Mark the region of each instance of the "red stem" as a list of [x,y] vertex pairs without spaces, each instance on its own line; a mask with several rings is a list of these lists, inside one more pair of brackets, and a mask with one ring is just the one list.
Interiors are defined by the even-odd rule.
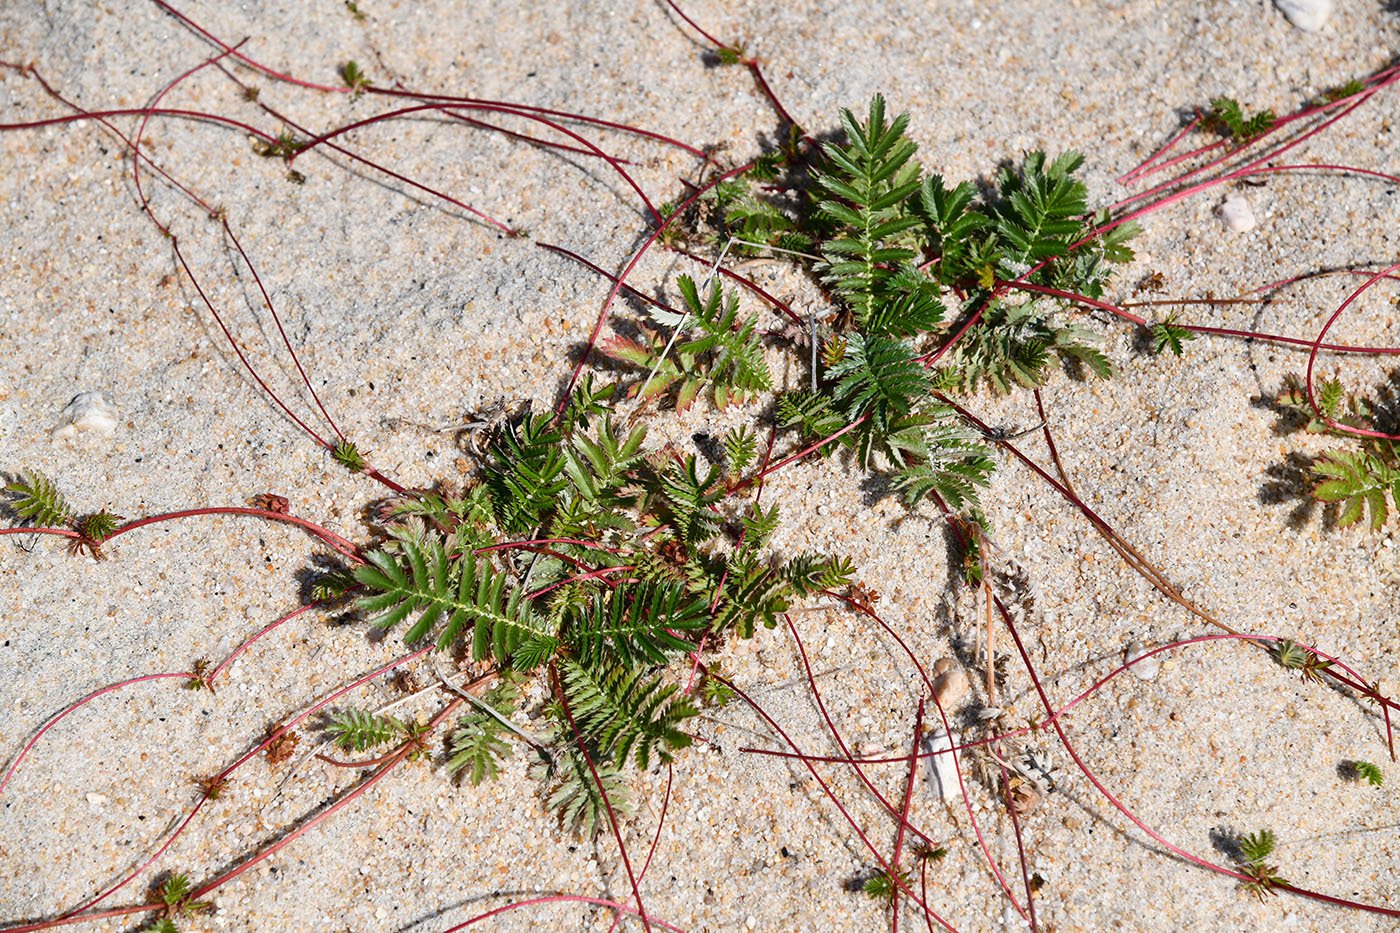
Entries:
[[0,123],[0,130],[22,130],[81,121],[90,119],[103,121],[108,117],[140,114],[167,117],[180,117],[224,125],[252,135],[266,142],[275,143],[275,138],[252,126],[230,118],[207,112],[167,108],[117,108],[103,111],[82,111],[69,115],[15,123]]
[[[1392,76],[1359,95],[1357,100],[1347,106],[1338,113],[1310,130],[1247,163],[1242,169],[1249,169],[1282,155],[1351,113],[1383,86],[1396,79]],[[1148,198],[1174,187],[1191,178],[1215,167],[1230,159],[1238,150],[1233,150],[1172,180],[1121,200],[1110,206],[1108,210],[1115,210],[1128,204]]]
[[[370,86],[362,89],[366,93],[423,100],[435,100],[452,102],[497,104],[523,110],[550,115],[617,130],[653,139],[686,150],[700,159],[707,155],[701,150],[661,134],[630,126],[570,112],[507,102],[428,94],[396,89]],[[353,89],[345,86],[329,86],[301,80],[270,68],[243,54],[234,52],[233,57],[247,66],[275,80],[305,88],[339,94],[351,93]],[[172,15],[213,45],[225,49],[231,49],[228,45],[162,0],[153,0],[156,5]]]
[[[639,882],[645,879],[647,873],[658,846],[661,833],[664,826],[671,796],[673,781],[673,766],[668,762],[667,767],[667,784],[660,816],[659,816],[655,833],[645,861],[639,875]],[[620,913],[609,928],[609,933],[613,933],[621,921],[622,917]]]
[[[727,678],[705,667],[706,676],[712,677],[732,690],[764,719],[798,755],[814,779],[856,833],[858,837],[882,868],[887,871],[890,867],[813,765],[802,754],[800,749],[776,721],[739,687]],[[924,910],[927,916],[931,917],[951,933],[956,933],[956,929],[929,908],[924,900],[916,895],[897,875],[890,875],[895,885]]]
[[787,457],[771,467],[763,468],[760,472],[730,488],[727,494],[732,494],[745,489],[788,464],[819,449],[833,441],[856,429],[871,417],[868,411],[865,415],[823,439]]
[[1400,269],[1400,263],[1396,263],[1371,277],[1349,295],[1328,319],[1318,334],[1310,349],[1305,379],[1305,385],[1308,403],[1318,418],[1336,431],[1354,435],[1386,440],[1400,440],[1400,434],[1394,434],[1341,424],[1322,412],[1316,400],[1313,388],[1313,372],[1316,359],[1323,338],[1338,318],[1352,302],[1382,278]]
[[201,299],[215,320],[230,346],[242,364],[258,385],[293,422],[322,446],[332,451],[335,447],[323,438],[294,413],[290,409],[269,387],[248,359],[229,330],[222,317],[207,296],[179,247],[179,237],[169,233],[169,238],[177,259],[192,283]]
[[87,703],[107,693],[132,685],[154,680],[174,678],[188,679],[188,674],[169,672],[143,675],[115,683],[99,689],[72,703],[44,724],[24,746],[15,758],[0,781],[0,794],[2,794],[21,763],[29,752],[44,734],[68,715]]
[[754,163],[750,162],[722,174],[698,189],[669,216],[662,220],[637,251],[617,278],[604,303],[585,349],[568,382],[558,409],[558,415],[563,413],[579,377],[591,354],[615,298],[624,285],[627,277],[640,261],[647,251],[660,237],[666,228],[690,206],[706,192],[723,181],[747,171]]
[[[899,825],[893,855],[891,862],[894,872],[898,873],[902,853],[905,831],[908,826],[908,813],[917,775],[918,753],[919,743],[922,737],[922,723],[925,705],[925,700],[921,695],[917,710],[910,759],[910,766],[899,818]],[[892,899],[892,933],[898,933],[899,908],[896,890]]]
[[[1069,702],[1035,724],[1034,730],[1046,729],[1054,720],[1067,716],[1078,705],[1086,700],[1109,682],[1135,665],[1155,655],[1196,644],[1224,640],[1254,642],[1278,642],[1286,640],[1281,636],[1261,635],[1242,633],[1223,633],[1193,637],[1170,642],[1126,662],[1100,678]],[[800,758],[819,763],[850,764],[857,760],[863,764],[906,764],[909,760],[909,756],[853,759],[849,757],[802,755],[777,750],[741,747],[739,751],[773,757]],[[1014,738],[1031,733],[1032,727],[1022,727],[985,738],[957,745],[949,749],[928,753],[917,753],[917,759],[931,758]],[[1353,673],[1360,681],[1360,676],[1339,660],[1309,645],[1294,641],[1300,648],[1336,664]],[[1387,711],[1394,702],[1372,691],[1368,687],[1362,686],[1357,690],[1380,704]]]
[[[485,920],[520,908],[549,903],[569,902],[586,903],[606,907],[636,916],[643,917],[643,913],[627,904],[600,898],[578,895],[550,895],[513,903],[481,914],[469,920],[446,929],[442,933],[455,933]],[[674,933],[686,933],[682,929],[657,918],[650,917],[651,922]]]
[[[1054,719],[1051,723],[1064,747],[1077,766],[1098,792],[1135,825],[1155,841],[1185,860],[1214,872],[1243,881],[1253,880],[1249,876],[1203,859],[1171,843],[1131,812],[1103,785],[1078,755],[1058,719]],[[994,598],[995,605],[1014,641],[1038,696],[1047,713],[1053,708],[1035,671],[1019,634],[1006,607],[999,598]],[[1276,886],[1303,896],[1382,915],[1400,917],[1400,910],[1380,907],[1342,899],[1286,884]]]
[[[1374,355],[1400,355],[1400,347],[1365,347],[1331,344],[1320,344],[1315,340],[1283,336],[1260,332],[1177,323],[1179,327],[1192,332],[1245,338],[1263,341],[1314,347],[1330,351]],[[996,286],[1052,296],[1103,310],[1143,327],[1150,326],[1146,320],[1128,311],[1123,307],[1059,289],[1023,282],[996,280]],[[1389,277],[1386,271],[1381,277]]]
[[208,800],[209,796],[204,796],[200,800],[151,856],[120,880],[88,901],[60,915],[59,920],[74,916],[98,904],[131,882],[159,859],[174,843]]
[[257,641],[278,627],[305,612],[322,605],[322,601],[313,601],[275,620],[244,642],[229,655],[202,680],[212,688],[213,682],[224,669],[228,666],[242,653],[248,649]]
[[367,93],[431,102],[496,105],[517,111],[542,114],[649,138],[683,150],[700,159],[707,159],[707,153],[703,150],[662,134],[631,126],[573,112],[556,110],[522,103],[448,95],[441,95],[371,86],[365,89]]
[[[895,807],[874,785],[866,776],[861,767],[861,760],[853,756],[828,711],[818,688],[805,651],[805,647],[788,614],[784,613],[783,618],[793,638],[804,667],[804,671],[820,714],[837,746],[845,757],[858,779],[889,815],[899,819],[899,812]],[[932,843],[932,838],[910,824],[909,828],[924,841]],[[892,869],[893,863],[886,865],[882,864],[887,870]]]
[[206,507],[165,513],[128,522],[117,528],[105,541],[144,526],[179,519],[207,515],[248,515],[295,525],[306,529],[345,556],[358,563],[363,563],[354,544],[316,523],[287,513],[249,507]]
[[637,906],[638,914],[646,930],[650,931],[650,922],[644,907],[637,879],[633,871],[617,818],[608,795],[604,788],[593,761],[587,750],[584,738],[576,722],[560,680],[557,668],[551,662],[550,673],[553,680],[556,695],[574,733],[575,743],[587,766],[599,795],[604,804],[612,831],[619,848]]
[[[269,858],[361,795],[385,776],[410,753],[412,746],[407,745],[374,774],[337,801],[255,856],[196,889],[189,896],[190,901],[200,898]],[[464,702],[463,698],[455,698],[428,722],[426,729],[430,731]]]
[[[619,281],[618,277],[607,272],[600,267],[578,254],[565,248],[552,244],[537,241],[536,245],[547,250],[566,256],[574,260],[594,272],[615,283]],[[624,291],[632,297],[659,309],[680,316],[681,312],[655,299],[641,291],[629,285],[623,285]]]
[[357,679],[346,686],[334,692],[301,713],[286,721],[261,742],[215,776],[214,781],[221,781],[226,778],[242,765],[270,746],[298,724],[342,696],[378,676],[432,651],[434,646],[430,645],[415,652],[384,665]]
[[723,43],[714,36],[702,28],[683,11],[674,0],[665,0],[668,7],[687,24],[709,42],[717,49],[726,47],[725,43]]
[[143,113],[141,121],[131,143],[133,179],[139,206],[164,235],[172,236],[168,226],[160,222],[150,209],[149,202],[142,187],[140,173],[140,148],[145,129],[156,106],[163,98],[181,82],[204,68],[214,64],[246,42],[246,38],[232,48],[189,69],[179,75],[158,92]]
[[[916,668],[928,694],[932,698],[945,733],[950,739],[955,733],[926,669],[898,632],[869,607],[856,602],[849,597],[826,590],[823,594],[843,601],[852,609],[876,622],[900,647]],[[973,810],[960,762],[953,748],[932,754],[953,754],[954,769],[959,781],[959,789],[971,825],[985,859],[993,876],[1013,906],[1022,917],[1029,919],[1026,911],[1022,909],[992,854]],[[946,513],[947,506],[934,494],[940,509]],[[969,744],[988,744],[983,742]]]
[[257,271],[225,217],[220,214],[220,220],[224,229],[248,268],[274,321],[280,336],[303,382],[318,408],[335,433],[343,443],[347,437],[339,428],[325,407],[312,384],[288,338],[279,315]]
[[[790,306],[769,293],[752,280],[723,266],[719,266],[717,270],[722,276],[740,284],[746,289],[760,297],[772,307],[786,315],[792,321],[800,325],[806,322]],[[699,262],[709,264],[703,258],[679,247],[672,247],[673,251]]]
[[[1375,83],[1376,87],[1365,87],[1354,94],[1304,108],[1293,114],[1275,120],[1269,130],[1248,141],[1247,145],[1252,145],[1271,135],[1292,122],[1345,105],[1347,101],[1370,93],[1387,83],[1384,79],[1396,72],[1396,65],[1376,73],[1365,81],[1368,86]],[[1227,144],[1228,140],[1222,139],[1177,157],[1169,161],[1145,170],[1141,166],[1130,173],[1132,182]],[[1199,112],[1197,117],[1158,154],[1162,154],[1191,129],[1201,123]],[[1125,175],[1118,181],[1123,182],[1129,176]]]
[[[1147,166],[1170,151],[1176,144],[1200,124],[1201,119],[1198,115],[1186,125],[1164,145],[1132,169],[1115,179],[1120,184],[1125,184],[1136,179],[1144,174]],[[1159,169],[1165,166],[1158,166]]]
[[[661,223],[662,217],[645,193],[628,172],[619,165],[617,160],[580,135],[547,118],[524,111],[498,105],[476,104],[454,104],[450,107],[508,114],[537,122],[569,137],[587,147],[610,165],[639,196],[656,223]],[[423,111],[436,111],[444,109],[444,104],[423,104],[369,117],[316,136],[297,150],[288,160],[289,164],[302,154],[347,132],[361,127]],[[503,225],[497,225],[513,235],[513,231]],[[473,211],[482,217],[487,217],[478,211]]]

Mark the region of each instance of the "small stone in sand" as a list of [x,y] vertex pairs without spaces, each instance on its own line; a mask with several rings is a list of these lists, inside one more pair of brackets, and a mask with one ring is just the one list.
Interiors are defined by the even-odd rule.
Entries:
[[[946,710],[957,707],[967,696],[970,686],[967,674],[960,668],[947,659],[941,659],[935,666],[935,670],[939,671],[933,681],[934,692],[939,706]],[[941,664],[942,670],[938,670]]]
[[59,421],[51,433],[55,439],[70,439],[81,433],[93,433],[99,436],[109,436],[116,428],[116,411],[100,392],[82,392],[75,396],[62,411]]
[[1246,198],[1239,194],[1232,194],[1217,208],[1217,214],[1227,229],[1234,233],[1241,233],[1255,228],[1256,220],[1250,205]]
[[855,748],[856,756],[861,759],[880,758],[888,755],[889,751],[882,745],[874,742],[865,741],[857,744]]
[[[1160,655],[1154,655],[1132,665],[1129,669],[1138,680],[1149,681],[1155,678],[1160,669]],[[1129,642],[1125,652],[1126,663],[1131,663],[1147,654],[1147,650],[1140,641],[1135,639]]]
[[1320,30],[1332,14],[1334,5],[1333,0],[1274,0],[1276,6],[1292,25],[1304,31],[1312,32]]

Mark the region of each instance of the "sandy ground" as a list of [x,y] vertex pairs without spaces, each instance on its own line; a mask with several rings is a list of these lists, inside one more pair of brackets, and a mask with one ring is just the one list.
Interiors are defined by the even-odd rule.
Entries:
[[[554,241],[615,270],[646,227],[634,194],[593,160],[552,155],[494,135],[427,119],[366,129],[347,138],[351,147],[532,233],[516,241],[340,156],[305,158],[299,187],[237,131],[189,121],[151,121],[146,151],[228,214],[328,407],[379,468],[410,485],[457,476],[459,451],[431,430],[501,396],[550,399],[607,293],[597,276],[534,245]],[[339,469],[247,379],[163,238],[138,210],[127,151],[92,124],[1,134],[0,470],[38,469],[58,478],[76,508],[136,516],[282,493],[296,512],[363,541],[360,510],[379,490]],[[983,178],[1027,149],[1083,149],[1094,203],[1123,196],[1113,180],[1178,128],[1180,112],[1224,94],[1279,113],[1390,60],[1398,19],[1377,2],[1344,0],[1321,33],[1302,33],[1260,0],[1131,3],[697,3],[688,11],[717,36],[746,42],[795,118],[819,132],[878,91],[910,114],[922,161],[953,179]],[[1182,360],[1143,356],[1130,328],[1101,323],[1121,376],[1106,384],[1055,377],[1044,394],[1067,467],[1085,499],[1197,601],[1239,629],[1297,637],[1343,656],[1396,693],[1395,547],[1390,532],[1337,531],[1304,503],[1292,455],[1319,452],[1327,442],[1286,434],[1267,402],[1306,353],[1239,341],[1197,340]],[[1273,828],[1281,874],[1314,890],[1400,908],[1392,764],[1379,720],[1350,699],[1284,675],[1258,652],[1222,643],[1173,652],[1154,681],[1118,679],[1071,717],[1078,751],[1115,794],[1174,844],[1214,861],[1213,834]],[[776,122],[745,71],[707,67],[693,33],[657,3],[361,3],[366,20],[324,3],[189,3],[182,8],[253,57],[312,81],[337,84],[336,65],[354,58],[375,81],[567,109],[656,129],[742,160]],[[0,796],[0,923],[47,918],[80,904],[150,856],[197,799],[191,781],[238,757],[273,725],[392,658],[400,646],[308,613],[257,644],[212,695],[162,679],[103,696],[46,734]],[[297,530],[229,516],[165,524],[118,539],[107,562],[71,558],[54,541],[0,544],[0,759],[9,759],[45,721],[81,695],[128,677],[216,660],[300,601],[298,575],[325,551]],[[216,894],[217,914],[185,923],[189,930],[435,931],[541,891],[626,899],[631,892],[612,840],[577,840],[546,818],[518,753],[494,785],[455,787],[434,762],[411,765]],[[642,889],[648,911],[684,930],[879,930],[890,911],[849,888],[876,863],[803,769],[738,749],[781,747],[756,716],[736,702],[700,723],[707,743],[679,757],[665,827]],[[1287,896],[1258,903],[1224,879],[1170,856],[1099,797],[1054,741],[1030,741],[1060,767],[1058,789],[1023,825],[1041,921],[1054,930],[1372,930],[1400,925]],[[1115,297],[1157,272],[1170,296],[1227,295],[1289,275],[1396,259],[1397,192],[1387,183],[1314,174],[1246,189],[1260,224],[1228,236],[1212,213],[1223,189],[1151,216]],[[1026,568],[1038,592],[1026,639],[1054,701],[1063,703],[1114,666],[1132,638],[1151,644],[1210,631],[1149,588],[1048,488],[1008,460],[985,498],[1000,546]],[[789,517],[776,546],[828,548],[852,556],[888,620],[926,663],[972,635],[976,602],[951,582],[945,535],[933,518],[869,494],[854,471],[827,464],[779,473],[768,492]],[[0,7],[0,58],[34,64],[56,89],[85,108],[138,107],[211,50],[153,5],[17,0]],[[113,905],[137,902],[160,870],[209,879],[315,814],[357,777],[305,758],[317,735],[303,729],[296,757],[277,766],[258,758]],[[908,745],[921,684],[895,643],[852,615],[818,610],[797,616],[829,709],[848,738],[898,750]],[[314,412],[227,239],[168,187],[145,186],[245,351],[301,417]],[[1016,929],[961,809],[948,809],[919,786],[910,813],[950,854],[927,874],[929,903],[958,930]],[[789,636],[766,632],[725,649],[720,663],[812,753],[833,754]],[[1189,309],[1192,321],[1312,336],[1346,289],[1325,279],[1265,305]],[[1394,171],[1400,98],[1388,92],[1299,156]],[[302,91],[246,74],[268,104],[318,129],[375,114],[379,102]],[[676,197],[696,160],[651,142],[603,137],[657,201]],[[202,71],[164,102],[277,128],[224,77]],[[489,929],[608,930],[610,913],[573,903],[532,907],[487,922]],[[50,439],[61,409],[79,391],[103,391],[120,413],[112,436]],[[1395,343],[1395,291],[1375,290],[1332,334],[1352,342]],[[887,854],[895,829],[846,769],[822,771],[858,823]],[[65,113],[28,78],[0,74],[0,120]],[[667,774],[643,777],[627,847],[640,862],[655,832]],[[1015,847],[1004,809],[973,792],[991,853],[1015,880]],[[971,399],[995,423],[1034,425],[1030,397]],[[1383,765],[1384,789],[1342,782],[1337,764],[1356,757]],[[756,271],[804,308],[817,299],[801,280],[770,264]],[[1324,359],[1362,388],[1386,381],[1375,362]],[[1039,712],[1024,674],[1008,680],[1013,721]],[[682,439],[717,420],[702,406],[658,433]],[[403,696],[382,676],[352,696],[363,707]],[[651,289],[687,266],[658,256],[637,277]],[[898,797],[902,768],[871,767],[875,785]],[[84,924],[82,930],[133,930],[130,919]]]

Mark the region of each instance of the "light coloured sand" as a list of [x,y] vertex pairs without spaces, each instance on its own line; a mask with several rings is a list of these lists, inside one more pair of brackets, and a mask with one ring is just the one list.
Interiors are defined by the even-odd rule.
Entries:
[[[339,156],[306,158],[296,187],[239,132],[189,122],[154,120],[145,132],[149,154],[227,211],[330,409],[380,468],[410,486],[457,474],[452,443],[425,430],[501,396],[551,399],[607,290],[594,274],[534,246],[548,240],[618,269],[646,227],[631,190],[593,161],[549,155],[500,137],[423,118],[353,134],[351,146],[532,233],[514,242]],[[247,379],[162,238],[137,209],[128,152],[91,124],[1,134],[0,471],[32,466],[60,479],[77,509],[143,515],[279,492],[301,513],[362,541],[361,509],[378,490],[337,468]],[[953,179],[983,178],[1025,150],[1082,148],[1095,203],[1123,196],[1112,180],[1177,129],[1181,110],[1225,94],[1279,112],[1389,61],[1398,22],[1376,2],[1344,0],[1321,33],[1301,33],[1260,0],[1146,3],[698,3],[688,11],[719,37],[746,41],[792,114],[817,133],[878,91],[911,115],[922,161]],[[1142,357],[1129,329],[1103,322],[1121,377],[1104,384],[1055,377],[1044,394],[1067,467],[1085,499],[1199,603],[1239,629],[1296,636],[1343,655],[1396,692],[1395,548],[1391,533],[1338,532],[1265,491],[1299,488],[1284,464],[1327,443],[1280,432],[1268,398],[1306,354],[1259,344],[1197,340],[1183,360]],[[1071,718],[1078,750],[1112,791],[1175,844],[1216,861],[1212,831],[1275,829],[1282,875],[1320,891],[1400,908],[1394,793],[1380,722],[1351,700],[1282,675],[1261,655],[1220,643],[1174,654],[1153,681],[1117,680]],[[743,160],[775,121],[744,70],[705,68],[695,37],[657,3],[364,3],[366,23],[329,1],[186,4],[198,21],[268,64],[331,85],[346,58],[413,88],[554,106],[656,129]],[[46,735],[0,797],[0,922],[49,917],[82,902],[151,855],[196,799],[191,781],[237,758],[271,726],[392,657],[399,648],[308,614],[258,644],[211,696],[162,680],[99,699]],[[85,693],[138,673],[187,670],[197,658],[217,659],[299,601],[297,576],[320,552],[304,534],[246,519],[200,517],[120,538],[106,563],[70,559],[55,542],[0,547],[0,753],[6,760],[52,715]],[[434,931],[542,891],[627,899],[631,892],[612,840],[578,841],[547,821],[519,753],[494,785],[454,787],[433,764],[412,765],[217,894],[218,912],[189,930]],[[875,861],[802,769],[738,749],[779,745],[753,714],[737,703],[702,720],[703,745],[679,757],[665,828],[642,890],[649,912],[685,930],[880,930],[889,911],[848,889]],[[1096,794],[1051,739],[1032,741],[1061,768],[1059,788],[1024,824],[1040,919],[1057,930],[1395,930],[1395,924],[1289,897],[1257,903],[1225,880],[1168,856]],[[1220,295],[1306,271],[1396,259],[1397,193],[1386,183],[1308,175],[1245,189],[1259,225],[1229,237],[1212,213],[1223,189],[1152,216],[1115,298],[1155,271],[1171,296]],[[1151,644],[1208,630],[1150,589],[1048,488],[1008,461],[985,498],[1000,546],[1026,566],[1040,594],[1026,640],[1055,700],[1065,702],[1114,665],[1131,639]],[[946,537],[934,519],[863,491],[858,474],[828,464],[782,472],[767,492],[789,518],[775,545],[831,549],[854,558],[886,617],[929,662],[975,624],[974,601],[951,585]],[[35,64],[57,90],[87,108],[137,107],[211,52],[153,5],[15,2],[0,7],[2,57]],[[306,730],[290,764],[249,763],[228,798],[202,812],[154,868],[210,878],[315,814],[354,779],[304,756],[316,739]],[[830,710],[848,738],[901,750],[910,741],[920,683],[895,644],[852,615],[814,611],[797,617]],[[168,188],[145,184],[244,348],[301,415],[312,411],[228,241]],[[920,789],[911,816],[951,851],[928,875],[929,903],[961,931],[1015,929],[961,810],[947,810]],[[725,649],[720,663],[812,753],[832,754],[789,636],[767,632]],[[1299,156],[1394,171],[1400,103],[1389,92]],[[1345,291],[1330,279],[1263,306],[1189,310],[1199,322],[1311,336]],[[685,155],[626,136],[605,139],[657,201],[675,197],[697,166]],[[300,92],[261,78],[262,100],[317,128],[375,114],[381,102]],[[223,77],[202,72],[164,101],[276,128]],[[48,434],[72,396],[101,390],[120,412],[115,434],[55,442]],[[489,922],[488,929],[608,930],[609,912],[572,904],[532,907]],[[1394,289],[1365,299],[1334,334],[1353,342],[1395,343]],[[858,824],[888,854],[894,827],[846,769],[823,771]],[[30,79],[0,76],[0,120],[63,114]],[[647,774],[626,839],[636,865],[654,834],[667,775]],[[976,811],[998,863],[1018,875],[1005,812],[977,790]],[[996,424],[1034,425],[1029,395],[971,401]],[[1342,783],[1336,765],[1349,757],[1382,763],[1384,790]],[[755,267],[768,286],[809,306],[812,289],[775,265]],[[1359,387],[1385,381],[1383,364],[1327,358]],[[723,421],[701,407],[656,434],[678,438]],[[689,267],[655,255],[637,273],[649,289]],[[1014,722],[1039,711],[1024,676],[1011,675]],[[354,696],[365,707],[401,696],[383,677]],[[870,769],[884,794],[901,793],[900,767]],[[132,904],[145,894],[149,872],[111,902]],[[83,930],[131,930],[130,920],[84,925]]]

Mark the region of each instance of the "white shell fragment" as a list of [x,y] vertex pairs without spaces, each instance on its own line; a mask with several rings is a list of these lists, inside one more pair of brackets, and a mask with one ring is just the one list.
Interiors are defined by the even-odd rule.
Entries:
[[1332,14],[1334,7],[1334,0],[1274,0],[1275,5],[1293,26],[1308,32],[1314,32],[1320,30]]
[[[1133,665],[1128,669],[1136,678],[1142,681],[1150,681],[1156,677],[1161,667],[1160,655],[1154,655]],[[1141,642],[1135,639],[1127,645],[1125,653],[1125,663],[1131,663],[1147,654],[1150,649],[1145,648]]]
[[117,426],[117,413],[113,406],[98,392],[82,392],[75,396],[62,411],[59,422],[51,432],[55,439],[70,439],[81,433],[91,433],[101,436],[111,435]]
[[[925,758],[925,778],[931,789],[941,800],[955,800],[962,796],[955,761],[956,752],[947,751],[955,746],[950,735],[939,729],[924,736],[920,743],[923,754],[931,756]],[[946,754],[933,754],[938,752],[946,752]]]
[[1247,198],[1240,194],[1232,194],[1217,208],[1217,214],[1228,230],[1234,233],[1242,233],[1253,229],[1256,225],[1256,219]]

